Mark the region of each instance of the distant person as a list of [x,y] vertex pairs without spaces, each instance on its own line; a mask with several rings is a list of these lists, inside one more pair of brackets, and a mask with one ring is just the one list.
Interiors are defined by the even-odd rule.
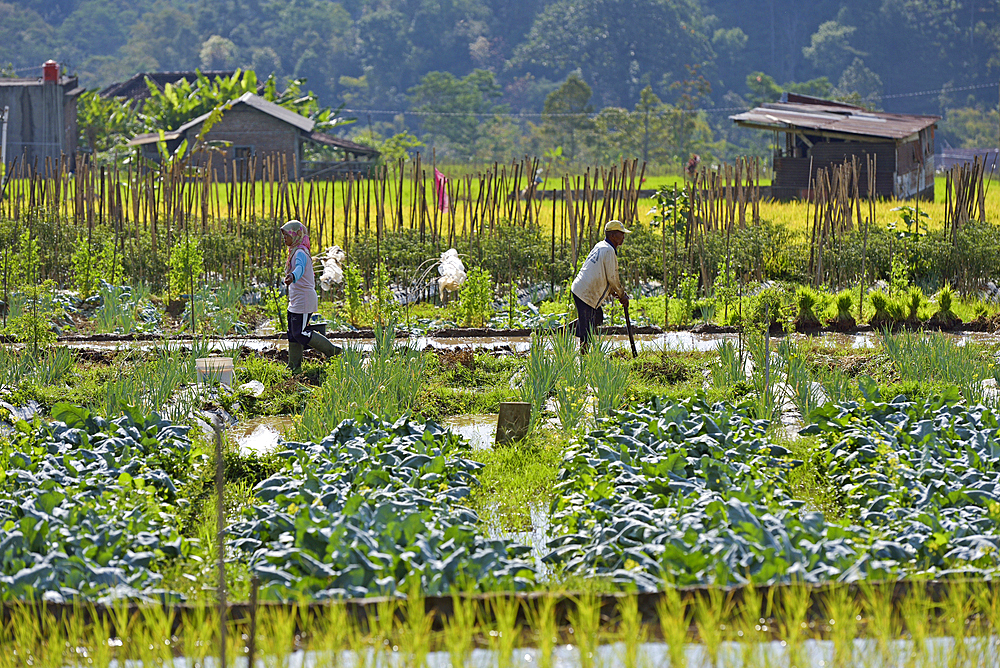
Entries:
[[628,306],[629,298],[620,281],[618,268],[617,251],[624,241],[626,234],[630,233],[619,220],[611,220],[605,224],[605,239],[594,246],[572,284],[571,289],[578,314],[576,334],[581,344],[581,354],[586,354],[590,338],[594,330],[603,323],[603,303],[610,297],[617,297],[624,307]]
[[287,336],[288,342],[288,364],[293,373],[300,373],[304,347],[310,347],[328,356],[339,354],[342,350],[319,333],[307,329],[311,316],[318,310],[318,298],[316,290],[313,264],[310,252],[310,241],[306,227],[300,221],[291,220],[280,228],[283,241],[288,250],[285,268],[284,284],[288,287]]

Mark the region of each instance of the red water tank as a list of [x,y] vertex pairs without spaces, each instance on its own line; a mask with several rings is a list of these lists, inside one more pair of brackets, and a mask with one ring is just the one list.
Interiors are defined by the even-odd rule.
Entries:
[[53,60],[48,60],[43,65],[43,81],[46,83],[58,83],[59,79],[59,64]]

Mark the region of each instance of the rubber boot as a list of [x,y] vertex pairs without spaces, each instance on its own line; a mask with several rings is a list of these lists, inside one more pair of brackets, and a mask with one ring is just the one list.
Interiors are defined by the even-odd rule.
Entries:
[[289,342],[288,347],[288,361],[289,367],[293,374],[297,374],[301,372],[301,367],[303,356],[303,345],[295,342]]
[[334,344],[321,334],[312,331],[309,342],[309,347],[317,351],[322,353],[328,357],[342,354],[342,348]]

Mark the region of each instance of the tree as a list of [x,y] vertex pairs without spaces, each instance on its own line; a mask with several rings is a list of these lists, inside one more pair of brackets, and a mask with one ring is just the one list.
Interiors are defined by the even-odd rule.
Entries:
[[842,70],[852,57],[866,55],[853,48],[850,44],[850,38],[857,29],[852,26],[844,25],[835,20],[822,23],[817,31],[810,37],[810,46],[803,48],[803,55],[812,63],[816,70],[828,75],[835,75]]
[[235,65],[237,52],[236,45],[229,39],[217,35],[213,35],[203,42],[200,53],[201,66],[207,70],[215,70],[226,69]]
[[830,98],[833,93],[833,88],[828,79],[823,77],[802,82],[788,82],[779,86],[772,77],[762,72],[753,72],[746,77],[746,85],[749,91],[746,100],[748,105],[755,107],[765,103],[778,101],[786,91],[821,98]]
[[431,145],[439,144],[441,148],[463,159],[469,159],[475,154],[477,141],[483,129],[481,116],[506,112],[506,106],[496,104],[501,96],[501,90],[492,72],[484,70],[475,70],[461,80],[448,72],[430,72],[421,79],[420,83],[409,90],[409,96],[413,110],[424,115],[421,123]]
[[855,58],[852,64],[845,69],[834,91],[838,98],[845,101],[851,101],[857,104],[873,109],[879,103],[883,88],[881,79],[875,72],[865,66],[864,61],[859,58]]
[[0,45],[3,45],[4,61],[9,60],[17,67],[29,67],[40,66],[43,61],[49,57],[53,35],[51,27],[34,11],[0,1]]
[[674,130],[676,110],[670,105],[664,103],[654,94],[651,85],[640,92],[640,100],[631,112],[625,109],[611,107],[602,109],[595,119],[599,142],[597,153],[602,162],[618,161],[628,158],[640,157],[644,162],[666,163],[674,156],[675,142]]
[[96,155],[122,145],[143,129],[143,124],[140,116],[136,114],[129,101],[118,98],[104,99],[95,91],[85,91],[79,97],[77,103],[77,124],[80,146],[89,149],[92,154]]
[[595,109],[589,104],[592,94],[592,88],[576,73],[571,73],[560,87],[546,97],[542,116],[543,120],[542,131],[552,146],[562,146],[564,154],[569,160],[577,159],[581,135],[593,130],[594,125],[589,116]]
[[531,65],[543,68],[558,76],[579,69],[582,77],[593,83],[597,96],[605,106],[622,106],[635,104],[642,88],[665,77],[669,80],[677,74],[670,69],[679,63],[699,63],[712,58],[712,50],[707,37],[699,3],[682,0],[558,0],[544,9],[537,17],[525,41],[515,52],[512,65],[525,67]]
[[[230,77],[217,77],[210,79],[200,72],[193,83],[183,80],[175,84],[166,84],[162,90],[147,80],[150,96],[143,105],[141,117],[146,130],[150,131],[175,129],[186,122],[220,107],[227,102],[237,99],[247,92],[258,93],[258,80],[253,70],[242,72],[238,70]],[[291,80],[283,91],[278,91],[276,78],[271,74],[263,84],[262,98],[313,120],[317,129],[322,130],[353,122],[353,119],[340,118],[339,110],[320,106],[316,94],[303,92],[301,80]]]
[[670,88],[678,93],[674,125],[677,151],[676,157],[681,161],[688,161],[692,141],[696,134],[702,131],[701,127],[705,120],[695,111],[702,103],[710,99],[711,87],[709,83],[701,73],[698,65],[687,65],[687,77],[671,84]]
[[961,148],[988,148],[996,146],[997,138],[998,118],[997,109],[986,109],[982,107],[962,107],[948,110],[940,130],[942,142]]

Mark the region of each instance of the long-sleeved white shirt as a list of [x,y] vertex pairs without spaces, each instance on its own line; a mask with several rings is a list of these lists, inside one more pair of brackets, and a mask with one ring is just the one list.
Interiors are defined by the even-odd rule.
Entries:
[[616,250],[606,239],[596,244],[584,262],[571,287],[573,293],[592,308],[599,308],[609,296],[617,296],[624,293],[619,276]]

